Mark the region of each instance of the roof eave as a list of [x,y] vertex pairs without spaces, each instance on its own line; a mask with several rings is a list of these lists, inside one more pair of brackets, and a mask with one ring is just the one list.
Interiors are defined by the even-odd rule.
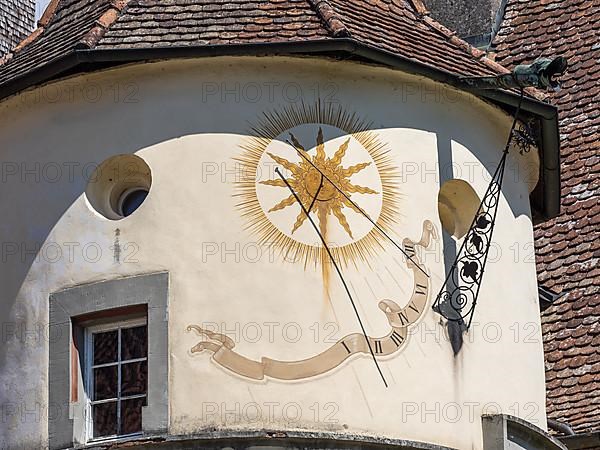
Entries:
[[600,447],[600,432],[596,431],[597,432],[583,433],[577,434],[570,436],[562,436],[558,439],[565,444],[569,450],[583,450],[585,449],[592,450],[596,449]]
[[[518,105],[520,97],[515,93],[499,90],[476,90],[462,82],[460,76],[432,66],[362,43],[350,38],[329,39],[288,42],[275,42],[244,44],[227,44],[191,46],[114,49],[78,49],[45,65],[39,67],[20,77],[0,85],[0,100],[15,94],[28,88],[52,80],[67,72],[73,72],[78,66],[85,64],[89,66],[138,62],[153,60],[218,56],[263,56],[289,54],[311,55],[344,52],[369,61],[447,84],[505,107],[514,108]],[[521,110],[540,118],[542,134],[542,156],[541,181],[543,188],[541,204],[534,206],[546,220],[556,217],[560,212],[560,146],[557,109],[552,105],[527,97],[522,102]]]

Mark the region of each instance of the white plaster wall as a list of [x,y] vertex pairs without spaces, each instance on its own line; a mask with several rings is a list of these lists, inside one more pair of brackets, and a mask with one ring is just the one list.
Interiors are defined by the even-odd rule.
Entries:
[[[334,331],[333,340],[360,329],[336,278],[332,277],[331,308],[324,303],[321,271],[271,260],[267,251],[258,262],[244,257],[244,247],[255,242],[236,208],[229,175],[210,173],[215,166],[230,165],[260,114],[286,106],[299,85],[304,103],[313,104],[318,93],[369,120],[401,170],[401,216],[394,236],[419,240],[423,221],[430,220],[441,230],[437,209],[438,180],[453,177],[466,179],[482,197],[503,148],[512,119],[494,107],[438,84],[387,69],[309,59],[259,58],[219,58],[133,66],[71,79],[19,95],[0,104],[0,158],[3,168],[0,195],[2,257],[0,317],[3,325],[0,352],[0,443],[5,446],[37,445],[46,441],[48,293],[79,284],[160,270],[170,271],[170,433],[177,434],[199,433],[208,428],[324,430],[426,441],[463,449],[481,449],[480,414],[500,412],[518,415],[545,429],[543,362],[528,193],[532,181],[521,175],[536,163],[534,155],[511,154],[508,171],[494,239],[497,250],[486,273],[473,326],[460,355],[454,357],[437,315],[429,308],[404,352],[380,362],[390,387],[385,389],[369,357],[357,357],[324,376],[297,382],[252,382],[227,372],[211,361],[209,354],[191,356],[189,351],[200,339],[184,330],[190,324],[220,324],[236,342],[236,350],[251,358],[303,359],[331,346],[323,339]],[[133,152],[145,159],[152,169],[153,185],[147,201],[132,217],[116,222],[104,219],[91,209],[83,194],[86,184],[84,172],[110,156]],[[390,297],[407,302],[412,278],[389,245],[371,265],[348,269],[369,334],[381,335],[389,331],[375,299]],[[426,255],[434,297],[445,277],[442,239]],[[207,243],[230,249],[238,243],[241,251],[233,255],[206,255]],[[297,344],[281,333],[285,324],[298,324],[304,334]],[[263,338],[251,343],[249,324],[259,324]],[[259,98],[243,88],[254,82],[264,89]],[[117,228],[122,254],[118,263],[113,255]],[[258,404],[264,420],[247,420]],[[399,285],[383,274],[393,266]],[[41,244],[38,255],[21,254]],[[276,323],[272,339],[266,323]],[[447,162],[456,164],[450,175]]]

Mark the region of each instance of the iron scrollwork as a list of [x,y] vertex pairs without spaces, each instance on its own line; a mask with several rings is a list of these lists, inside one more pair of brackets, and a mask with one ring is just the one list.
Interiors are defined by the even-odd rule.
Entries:
[[470,329],[491,245],[499,205],[501,197],[503,179],[509,151],[512,143],[516,140],[518,148],[522,148],[520,142],[524,136],[531,137],[530,133],[524,133],[522,128],[518,130],[517,126],[525,91],[521,87],[519,101],[501,159],[476,213],[472,223],[459,250],[456,258],[433,305],[433,309],[448,320],[449,331],[454,352],[456,355],[462,346],[462,332]]
[[541,142],[540,133],[537,121],[530,119],[531,120],[519,122],[513,133],[513,140],[514,146],[519,152],[522,155],[530,152],[532,148],[541,147]]
[[498,167],[484,196],[469,230],[460,248],[457,256],[434,303],[433,309],[450,321],[459,322],[468,329],[471,324],[492,240],[501,193],[503,179],[508,152],[505,151]]

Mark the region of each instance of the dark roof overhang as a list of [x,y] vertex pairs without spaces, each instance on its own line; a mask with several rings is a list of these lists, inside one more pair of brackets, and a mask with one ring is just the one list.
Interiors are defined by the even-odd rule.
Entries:
[[600,432],[596,431],[597,432],[583,433],[577,434],[569,436],[563,436],[559,437],[560,441],[567,446],[568,450],[595,450],[600,448]]
[[[298,55],[353,59],[385,66],[411,74],[422,76],[474,94],[499,106],[512,113],[517,109],[521,97],[515,92],[500,90],[477,90],[463,82],[460,76],[424,63],[347,38],[317,40],[238,44],[111,49],[78,49],[28,72],[22,76],[0,85],[0,100],[31,87],[71,74],[87,72],[122,64],[170,59],[224,56],[271,56]],[[533,213],[537,220],[542,221],[556,217],[560,212],[560,146],[557,108],[526,95],[521,106],[523,112],[539,120],[541,132],[541,146],[540,153],[541,165],[538,185],[531,198]]]

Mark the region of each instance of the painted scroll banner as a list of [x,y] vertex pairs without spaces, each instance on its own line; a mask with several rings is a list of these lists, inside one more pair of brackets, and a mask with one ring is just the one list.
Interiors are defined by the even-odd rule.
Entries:
[[[323,374],[332,370],[339,366],[352,356],[357,354],[370,355],[370,350],[363,334],[355,333],[346,336],[321,353],[307,359],[295,361],[280,361],[264,357],[259,361],[247,358],[234,350],[235,344],[232,339],[222,334],[212,332],[194,324],[187,327],[188,332],[192,331],[209,339],[200,342],[191,349],[192,355],[208,351],[212,352],[213,361],[237,375],[256,380],[262,380],[266,377],[282,380],[300,380]],[[414,277],[413,291],[407,307],[400,308],[396,302],[387,299],[380,301],[379,307],[386,316],[392,329],[389,334],[381,338],[368,337],[372,349],[377,357],[390,356],[400,351],[408,342],[408,327],[418,321],[424,313],[430,297],[429,279],[422,270],[423,266],[416,251],[417,246],[424,248],[429,247],[432,238],[436,238],[435,230],[431,221],[425,221],[421,240],[417,243],[405,238],[403,242],[404,251],[412,258],[407,260],[407,267],[413,271]]]

